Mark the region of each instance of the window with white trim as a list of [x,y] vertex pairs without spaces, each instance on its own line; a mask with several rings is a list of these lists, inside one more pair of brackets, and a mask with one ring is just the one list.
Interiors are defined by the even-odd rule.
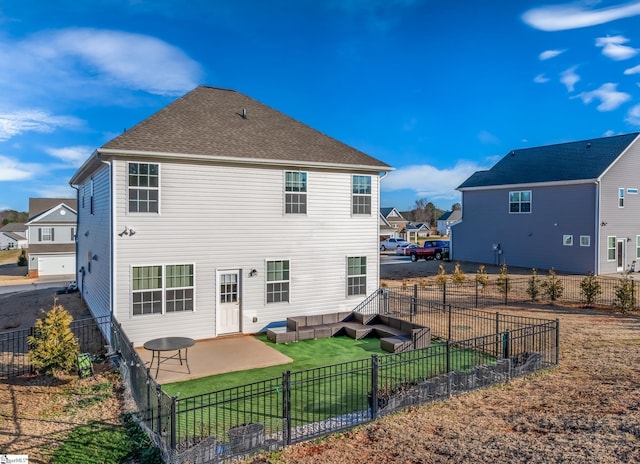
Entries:
[[357,175],[352,175],[352,214],[371,214],[371,176]]
[[128,167],[129,172],[128,179],[128,201],[130,213],[159,213],[159,165],[150,163],[139,163],[129,162]]
[[623,208],[624,206],[624,199],[625,189],[623,188],[619,188],[618,191],[618,207]]
[[193,264],[183,264],[179,265],[166,265],[165,289],[166,305],[165,312],[193,311],[194,307],[194,285]]
[[587,236],[584,235],[580,236],[580,246],[583,247],[589,247],[590,245],[590,236]]
[[285,214],[307,214],[307,172],[291,171],[285,171]]
[[158,314],[162,314],[162,266],[143,266],[139,267],[133,267],[132,272],[132,305],[133,315]]
[[637,235],[636,238],[636,258],[640,259],[640,235]]
[[531,191],[510,191],[509,194],[509,213],[531,213]]
[[267,286],[266,291],[267,303],[288,302],[290,295],[290,264],[288,260],[279,260],[277,261],[267,261],[266,265],[267,269]]
[[366,295],[366,257],[347,257],[347,296],[358,295]]
[[607,239],[607,260],[612,261],[616,260],[616,237],[614,236],[608,236]]
[[134,316],[148,314],[159,314],[188,311],[194,311],[194,264],[179,264],[177,265],[163,265],[137,266],[132,268],[132,311]]
[[43,227],[39,229],[39,241],[53,241],[54,239],[54,229],[51,227]]

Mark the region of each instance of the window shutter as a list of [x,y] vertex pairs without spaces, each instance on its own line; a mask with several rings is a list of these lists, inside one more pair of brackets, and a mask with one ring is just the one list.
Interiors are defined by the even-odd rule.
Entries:
[[55,230],[52,226],[51,231],[51,241],[55,241],[54,236],[54,230]]
[[40,228],[38,228],[38,241],[42,241],[42,229]]

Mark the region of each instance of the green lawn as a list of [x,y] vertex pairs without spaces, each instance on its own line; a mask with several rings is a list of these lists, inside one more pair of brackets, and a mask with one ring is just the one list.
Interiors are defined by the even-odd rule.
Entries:
[[279,351],[294,361],[287,364],[215,375],[197,379],[163,385],[164,391],[171,396],[186,397],[251,383],[272,378],[280,377],[284,371],[299,371],[334,364],[368,358],[373,354],[388,354],[380,349],[380,340],[376,337],[370,337],[359,340],[355,340],[346,336],[339,336],[330,338],[304,341],[286,344],[276,344],[269,341],[265,335],[255,336],[270,347]]

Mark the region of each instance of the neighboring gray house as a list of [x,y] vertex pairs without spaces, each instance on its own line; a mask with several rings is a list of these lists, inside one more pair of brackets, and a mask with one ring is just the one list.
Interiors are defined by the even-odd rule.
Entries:
[[26,225],[28,229],[29,246],[28,273],[29,277],[36,277],[56,275],[74,278],[76,271],[76,251],[75,246],[77,217],[76,212],[77,205],[75,199],[37,198],[29,198],[29,219]]
[[71,179],[79,194],[78,249],[78,285],[93,315],[114,315],[136,347],[155,337],[180,335],[204,340],[226,334],[255,333],[285,321],[290,316],[352,310],[379,287],[379,177],[391,167],[236,91],[200,86],[96,150]]
[[0,250],[13,249],[22,249],[28,247],[27,230],[27,226],[23,223],[8,223],[0,229]]
[[446,212],[437,219],[437,230],[438,234],[443,235],[450,235],[451,227],[456,224],[460,221],[462,216],[462,212],[459,208],[455,210]]
[[452,259],[483,263],[505,263],[509,265],[578,273],[583,274],[592,271],[596,274],[616,273],[625,270],[636,260],[640,259],[640,143],[638,133],[511,151],[489,170],[476,172],[458,187],[462,194],[463,217],[461,222],[452,227]]

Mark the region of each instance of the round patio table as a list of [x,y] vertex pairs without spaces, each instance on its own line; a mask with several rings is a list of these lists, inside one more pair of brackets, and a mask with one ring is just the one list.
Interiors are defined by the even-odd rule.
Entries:
[[[158,376],[160,364],[172,359],[178,359],[181,366],[183,363],[183,358],[189,374],[190,374],[190,369],[188,363],[188,348],[195,344],[195,340],[185,337],[163,337],[146,341],[143,346],[146,350],[152,351],[152,359],[149,368],[151,369],[155,359],[156,363],[156,370],[155,379]],[[170,356],[164,353],[173,351],[178,351]],[[184,358],[182,356],[182,349],[185,353]]]

